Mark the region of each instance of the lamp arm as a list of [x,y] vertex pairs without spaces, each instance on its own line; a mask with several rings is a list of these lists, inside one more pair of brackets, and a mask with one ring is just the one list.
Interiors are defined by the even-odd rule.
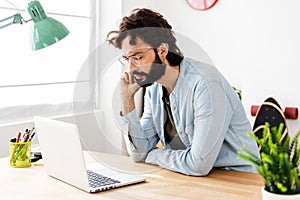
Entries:
[[21,17],[20,13],[17,13],[11,16],[0,20],[0,23],[4,22],[8,20],[13,19],[12,22],[8,23],[4,25],[0,26],[0,29],[4,28],[13,24],[22,24],[24,20],[22,16]]

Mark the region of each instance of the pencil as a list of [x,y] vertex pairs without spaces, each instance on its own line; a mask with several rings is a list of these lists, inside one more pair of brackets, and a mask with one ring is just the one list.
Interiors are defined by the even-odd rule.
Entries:
[[17,139],[14,145],[14,149],[12,155],[11,154],[11,159],[13,159],[13,155],[14,156],[16,152],[17,146],[19,147],[20,146],[16,144],[20,141],[21,133],[22,132],[19,132],[17,138]]
[[24,145],[23,146],[21,149],[16,155],[13,160],[13,163],[15,163],[18,158],[24,150],[27,145],[26,144]]

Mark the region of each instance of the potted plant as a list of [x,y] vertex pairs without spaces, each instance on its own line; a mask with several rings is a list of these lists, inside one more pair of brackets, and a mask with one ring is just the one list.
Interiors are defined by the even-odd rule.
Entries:
[[279,200],[287,199],[300,200],[300,178],[299,174],[300,154],[300,148],[298,141],[300,134],[300,130],[292,140],[288,134],[283,140],[283,123],[278,127],[272,127],[270,131],[268,122],[267,124],[266,122],[263,132],[262,138],[260,138],[256,135],[248,131],[249,136],[255,139],[259,147],[260,153],[260,158],[255,154],[245,147],[243,147],[243,152],[238,152],[238,157],[239,157],[248,161],[256,166],[257,172],[263,177],[264,181],[264,186],[262,189],[262,194],[263,200]]

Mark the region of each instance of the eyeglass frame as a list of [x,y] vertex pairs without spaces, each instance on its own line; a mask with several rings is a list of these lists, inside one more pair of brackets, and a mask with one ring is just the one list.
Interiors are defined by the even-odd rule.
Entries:
[[139,56],[133,55],[128,57],[127,58],[124,54],[119,60],[122,64],[127,66],[130,62],[131,63],[134,65],[139,67],[140,66],[141,66],[140,60],[152,49],[154,48],[151,47],[149,48],[144,52],[141,53],[143,53],[142,55],[138,57]]

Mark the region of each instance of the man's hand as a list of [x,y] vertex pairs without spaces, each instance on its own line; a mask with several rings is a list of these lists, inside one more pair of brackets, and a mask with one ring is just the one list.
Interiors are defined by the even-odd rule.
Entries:
[[133,77],[132,73],[128,72],[124,72],[121,76],[120,81],[121,97],[122,105],[122,115],[125,115],[130,112],[135,108],[134,99],[134,95],[138,90],[140,87],[136,82]]

